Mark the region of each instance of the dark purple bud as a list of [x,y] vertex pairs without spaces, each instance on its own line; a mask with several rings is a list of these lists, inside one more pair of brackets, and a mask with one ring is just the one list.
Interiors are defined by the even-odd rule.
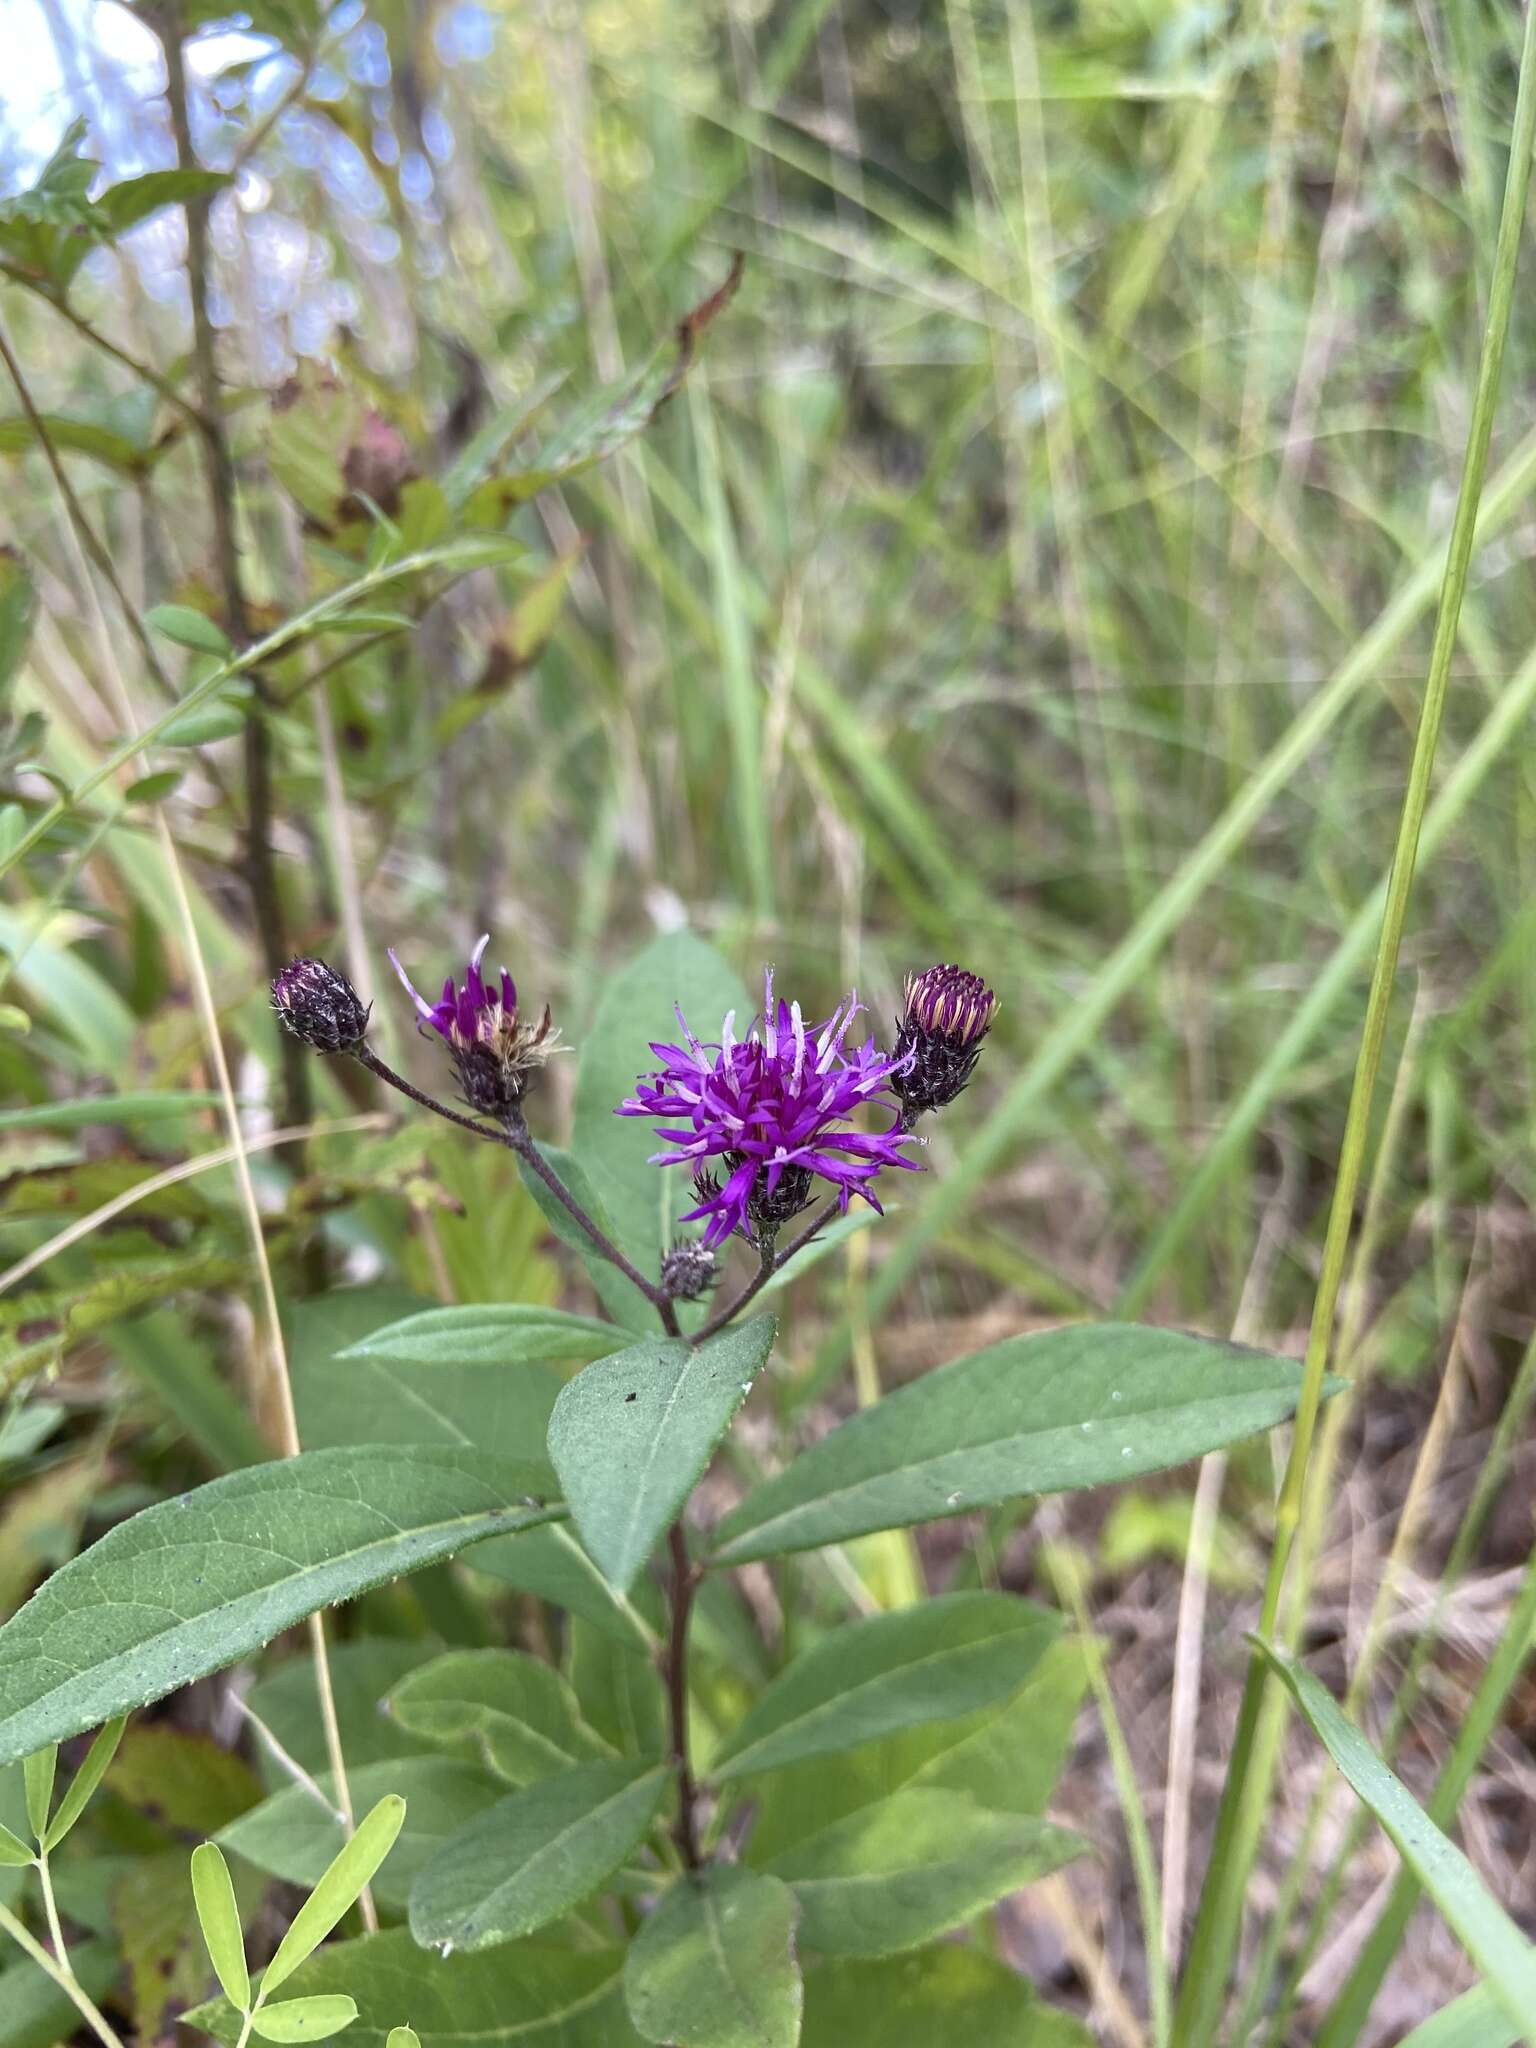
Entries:
[[660,1268],[660,1281],[663,1292],[672,1300],[694,1301],[711,1289],[718,1282],[719,1274],[715,1253],[701,1242],[683,1242],[675,1245],[663,1255]]
[[329,1054],[351,1051],[363,1041],[368,1024],[369,1006],[365,1006],[350,983],[318,958],[296,958],[280,971],[271,984],[271,1003],[284,1027],[316,1050]]
[[940,964],[907,979],[905,1013],[899,1021],[892,1085],[909,1116],[940,1108],[954,1100],[970,1081],[997,1008],[997,998],[978,976],[954,965]]

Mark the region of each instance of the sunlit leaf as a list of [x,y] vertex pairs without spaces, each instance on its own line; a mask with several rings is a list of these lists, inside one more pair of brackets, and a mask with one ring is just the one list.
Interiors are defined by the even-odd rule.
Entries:
[[280,1986],[321,1943],[368,1886],[396,1840],[405,1819],[406,1802],[395,1795],[385,1795],[358,1824],[355,1832],[334,1858],[294,1918],[262,1977],[263,1997]]
[[241,2011],[250,2008],[251,1990],[242,1929],[231,1877],[223,1856],[216,1844],[205,1842],[192,1851],[191,1878],[197,1917],[210,1960],[225,1995]]

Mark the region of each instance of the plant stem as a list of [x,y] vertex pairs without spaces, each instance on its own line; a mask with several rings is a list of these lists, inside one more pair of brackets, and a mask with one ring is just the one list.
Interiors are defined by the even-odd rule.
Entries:
[[46,1850],[40,1850],[36,1862],[50,1936],[58,1962],[64,1971],[73,1974],[63,1934],[52,1883],[49,1859]]
[[814,1238],[841,1210],[841,1199],[834,1196],[788,1244],[776,1252],[770,1247],[753,1279],[721,1310],[700,1329],[692,1341],[697,1344],[712,1336],[736,1318],[742,1310],[790,1260]]
[[151,387],[200,431],[203,422],[197,405],[182,394],[171,381],[152,366],[142,361],[95,327],[71,305],[62,292],[44,287],[20,269],[7,263],[0,263],[0,275],[28,289],[68,323],[90,344],[110,356],[137,378]]
[[[1385,908],[1334,1187],[1291,1447],[1282,1484],[1258,1634],[1272,1637],[1307,1483],[1309,1463],[1369,1130],[1370,1113],[1395,982],[1398,957],[1473,544],[1513,293],[1536,134],[1536,7],[1526,13],[1511,149],[1469,439],[1463,465],[1425,690],[1389,877]],[[1204,1890],[1173,2025],[1176,2048],[1201,2048],[1211,2037],[1223,2000],[1279,1743],[1269,1745],[1262,1766],[1254,1756],[1261,1715],[1271,1679],[1258,1650],[1251,1653]]]
[[61,1965],[35,1940],[22,1923],[8,1908],[0,1904],[0,1926],[73,2004],[106,2048],[124,2048],[123,2042],[99,2010],[67,1965]]
[[[210,264],[208,221],[211,197],[199,194],[184,201],[187,236],[187,267],[193,331],[192,361],[199,394],[198,417],[215,554],[229,636],[242,647],[251,639],[237,541],[235,472],[223,418],[214,331],[208,307]],[[247,808],[246,881],[268,979],[279,973],[290,956],[272,846],[273,801],[271,740],[256,676],[256,700],[246,718],[244,736]],[[178,11],[170,8],[152,20],[165,52],[167,100],[179,167],[190,172],[198,167],[189,118],[185,48]],[[309,1064],[298,1041],[283,1033],[280,1054],[284,1102],[281,1120],[289,1126],[309,1122],[313,1112]],[[296,1173],[303,1170],[302,1149],[296,1147],[291,1162]]]
[[689,1557],[682,1519],[670,1528],[668,1540],[672,1566],[671,1623],[665,1660],[673,1759],[678,1774],[679,1812],[674,1836],[685,1865],[692,1871],[700,1866],[696,1818],[697,1787],[691,1772],[688,1727],[688,1628],[699,1571]]
[[396,1072],[364,1042],[351,1049],[354,1057],[377,1077],[420,1106],[476,1136],[502,1145],[513,1151],[543,1183],[589,1239],[595,1250],[627,1278],[657,1310],[668,1335],[680,1336],[673,1303],[658,1285],[647,1280],[598,1226],[541,1154],[519,1110],[509,1111],[501,1128],[455,1110],[419,1089]]

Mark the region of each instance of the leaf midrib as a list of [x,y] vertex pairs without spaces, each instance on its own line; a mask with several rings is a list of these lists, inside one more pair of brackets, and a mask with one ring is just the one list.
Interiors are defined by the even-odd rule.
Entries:
[[[892,1666],[827,1699],[821,1700],[794,1720],[784,1722],[740,1751],[727,1751],[716,1758],[716,1776],[724,1777],[739,1775],[745,1767],[742,1760],[784,1735],[787,1730],[808,1727],[830,1714],[837,1715],[861,1694],[901,1676],[922,1670],[925,1666],[952,1658],[957,1660],[969,1652],[983,1653],[1004,1642],[1030,1634],[1033,1627],[1044,1628],[1032,1615],[1016,1628],[995,1631],[992,1635],[948,1648],[940,1646],[919,1657]],[[843,1746],[852,1747],[869,1738],[863,1735]],[[972,1712],[992,1703],[980,1700]],[[827,1752],[801,1752],[805,1755]]]
[[[749,1541],[756,1543],[767,1533],[813,1510],[819,1513],[833,1503],[856,1497],[889,1481],[983,1451],[1009,1453],[1019,1446],[1041,1445],[1056,1437],[1068,1441],[1081,1431],[1081,1423],[1055,1424],[1049,1429],[981,1439],[892,1466],[796,1502],[767,1519],[736,1531],[715,1553],[716,1560],[728,1562],[736,1545]],[[1151,1409],[1117,1411],[1112,1419],[1123,1426],[1152,1414],[1175,1412],[1182,1417],[1195,1417],[1214,1407],[1224,1407],[1233,1402],[1255,1402],[1279,1396],[1284,1390],[1279,1387],[1188,1401],[1174,1411]],[[1088,1421],[1109,1421],[1109,1417],[1088,1417]],[[1017,1491],[1027,1493],[1033,1489],[1021,1486]],[[1133,1468],[1131,1476],[1138,1476],[1140,1468]],[[984,1505],[978,1501],[964,1505]]]
[[[84,1676],[110,1673],[141,1658],[153,1647],[173,1640],[182,1631],[205,1624],[210,1614],[237,1612],[288,1587],[296,1588],[370,1552],[463,1528],[468,1529],[482,1522],[490,1523],[484,1534],[514,1533],[566,1513],[562,1504],[517,1516],[515,1508],[489,1509],[396,1531],[392,1535],[328,1556],[323,1562],[191,1615],[179,1616],[173,1625],[139,1639],[135,1646],[104,1662],[96,1660],[76,1669],[66,1679],[0,1719],[0,1756],[5,1763],[16,1759],[4,1757],[5,1728],[25,1716],[35,1714],[60,1693],[77,1686]],[[194,1672],[173,1678],[167,1692],[207,1672]],[[118,1607],[147,1605],[142,1601],[117,1601],[102,1604]],[[222,1658],[208,1669],[216,1671],[235,1658]],[[357,1592],[368,1590],[368,1586],[358,1585]],[[151,1699],[163,1696],[152,1692]]]

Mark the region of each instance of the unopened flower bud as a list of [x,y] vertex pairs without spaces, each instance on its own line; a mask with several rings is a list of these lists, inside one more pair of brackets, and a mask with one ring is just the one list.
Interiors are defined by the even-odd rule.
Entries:
[[349,982],[318,958],[297,958],[281,970],[271,984],[271,1003],[284,1027],[316,1050],[330,1055],[350,1051],[362,1042],[367,1028],[370,1006],[365,1005]]
[[978,976],[954,965],[939,964],[907,980],[905,1012],[899,1021],[892,1086],[910,1116],[940,1108],[954,1100],[970,1080],[997,1008],[997,998]]
[[695,1301],[716,1284],[719,1274],[715,1253],[700,1241],[686,1241],[674,1245],[663,1256],[660,1268],[660,1281],[663,1292],[672,1300]]

